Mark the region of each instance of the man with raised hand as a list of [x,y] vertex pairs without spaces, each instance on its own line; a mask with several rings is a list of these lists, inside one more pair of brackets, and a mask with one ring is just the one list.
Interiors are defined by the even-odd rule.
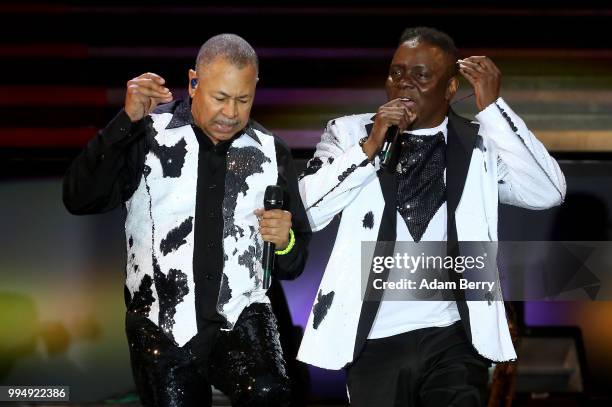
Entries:
[[[300,191],[313,231],[321,230],[338,214],[342,214],[334,247],[321,282],[298,355],[298,360],[327,369],[347,368],[348,392],[353,406],[423,406],[484,406],[489,361],[512,361],[516,356],[509,333],[503,301],[469,301],[458,292],[454,300],[390,301],[386,290],[375,301],[363,300],[362,291],[361,260],[370,266],[374,257],[362,256],[362,242],[410,242],[431,241],[446,242],[451,249],[460,241],[497,241],[498,203],[504,203],[532,209],[545,209],[562,203],[566,190],[565,179],[557,163],[500,96],[501,74],[493,62],[485,56],[474,56],[459,61],[453,39],[433,28],[417,27],[404,31],[391,62],[385,85],[388,100],[377,112],[343,117],[330,121],[300,181]],[[449,107],[458,87],[457,73],[462,73],[474,89],[478,112],[475,123],[459,116]],[[397,162],[381,169],[389,134],[397,137]]]
[[[310,230],[298,191],[297,178],[288,146],[249,118],[258,79],[258,58],[252,47],[240,36],[224,34],[210,38],[200,49],[194,70],[189,70],[189,99],[175,101],[163,78],[153,73],[147,73],[128,81],[124,109],[91,141],[70,167],[64,181],[64,202],[69,211],[76,214],[101,213],[123,205],[126,211],[127,262],[125,292],[127,309],[126,328],[134,377],[142,403],[147,406],[211,406],[211,384],[225,393],[235,406],[287,406],[290,401],[290,387],[274,317],[263,283],[262,257],[264,241],[275,243],[276,252],[274,278],[295,279],[303,270]],[[264,193],[268,185],[279,185],[283,192],[283,209],[263,210]]]

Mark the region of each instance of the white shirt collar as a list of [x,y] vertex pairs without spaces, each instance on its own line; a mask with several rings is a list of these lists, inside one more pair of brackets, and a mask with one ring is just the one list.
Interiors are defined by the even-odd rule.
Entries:
[[444,133],[445,141],[447,140],[447,134],[448,116],[446,116],[441,124],[435,127],[431,128],[426,128],[408,131],[407,129],[405,132],[406,133],[417,135],[434,135],[440,132]]

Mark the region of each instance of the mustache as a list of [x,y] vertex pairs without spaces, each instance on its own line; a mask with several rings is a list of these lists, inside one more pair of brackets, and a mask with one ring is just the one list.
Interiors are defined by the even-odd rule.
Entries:
[[226,126],[235,126],[239,124],[241,122],[238,120],[230,120],[218,119],[214,121],[215,123]]

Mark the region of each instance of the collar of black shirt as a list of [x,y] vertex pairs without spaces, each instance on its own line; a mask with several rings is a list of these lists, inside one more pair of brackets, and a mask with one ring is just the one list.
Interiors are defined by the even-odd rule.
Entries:
[[[171,112],[173,114],[172,118],[166,127],[166,129],[171,129],[181,127],[190,124],[196,133],[196,136],[206,136],[204,137],[198,137],[198,140],[210,143],[211,147],[213,144],[209,137],[195,124],[191,111],[191,98],[177,100],[176,104]],[[244,133],[249,136],[261,145],[261,142],[253,129],[251,120],[249,120],[246,126],[240,130],[229,140],[218,143],[218,144],[225,143],[232,144],[230,143]]]

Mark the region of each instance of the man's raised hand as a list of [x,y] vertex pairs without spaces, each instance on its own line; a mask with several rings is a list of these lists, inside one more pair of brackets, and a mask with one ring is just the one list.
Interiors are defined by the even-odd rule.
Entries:
[[405,130],[416,120],[417,116],[415,112],[410,108],[406,106],[404,99],[400,98],[396,98],[380,106],[376,114],[374,125],[368,139],[363,146],[364,152],[371,161],[381,148],[385,140],[387,130],[393,126],[397,126],[401,132]]
[[500,94],[501,80],[501,72],[493,62],[487,56],[472,56],[467,58],[458,60],[460,73],[466,78],[473,87],[476,99],[476,103],[479,111],[483,110],[489,105],[497,100]]
[[153,111],[159,103],[166,103],[173,100],[172,94],[168,88],[164,87],[165,80],[157,74],[148,72],[141,75],[128,81],[127,84],[124,109],[132,122],[137,122]]

